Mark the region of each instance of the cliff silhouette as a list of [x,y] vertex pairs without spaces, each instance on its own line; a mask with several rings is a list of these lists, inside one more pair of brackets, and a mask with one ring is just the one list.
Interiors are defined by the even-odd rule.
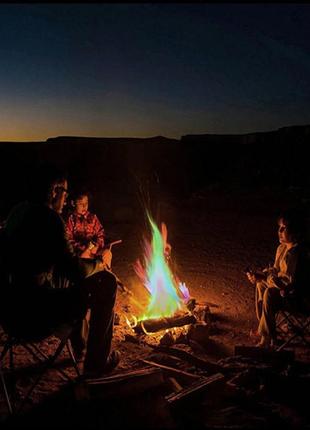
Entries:
[[41,142],[0,142],[1,166],[1,183],[5,185],[2,192],[1,214],[6,208],[23,196],[27,178],[35,166],[42,161],[50,161],[66,169],[69,173],[71,182],[78,187],[83,184],[99,193],[118,195],[120,199],[126,196],[130,198],[141,186],[152,190],[153,194],[168,194],[177,198],[181,198],[206,187],[222,187],[240,189],[255,189],[262,187],[285,189],[296,187],[306,188],[310,186],[307,147],[310,136],[310,125],[284,127],[274,131],[239,134],[212,134],[186,135],[178,139],[172,139],[161,136],[146,138],[120,138],[65,136],[53,137]]

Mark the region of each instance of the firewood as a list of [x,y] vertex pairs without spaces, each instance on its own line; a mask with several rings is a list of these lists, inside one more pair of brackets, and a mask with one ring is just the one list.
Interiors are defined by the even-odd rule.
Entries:
[[201,369],[211,373],[211,374],[216,373],[224,371],[223,370],[222,366],[219,365],[210,361],[205,360],[200,358],[195,355],[181,349],[177,348],[161,346],[154,346],[154,350],[165,353],[169,355],[177,357]]
[[186,399],[189,399],[204,391],[208,389],[212,386],[212,388],[217,387],[220,385],[222,386],[224,382],[225,378],[223,374],[218,373],[209,377],[205,377],[201,378],[188,387],[183,389],[179,392],[175,394],[171,394],[165,397],[166,401],[171,405],[177,404],[177,403]]
[[281,363],[294,361],[295,356],[294,351],[277,351],[263,348],[259,347],[243,346],[235,346],[235,355],[241,355],[239,356],[249,357],[260,361],[271,362],[281,362]]
[[158,372],[150,366],[146,368],[133,370],[128,370],[121,373],[118,373],[114,375],[99,377],[101,378],[91,379],[86,379],[86,382],[90,385],[96,385],[109,384],[118,383],[123,381],[127,381],[130,379],[138,378],[147,376]]
[[137,326],[133,328],[136,333],[143,333],[144,331],[152,333],[152,332],[156,332],[167,329],[175,327],[180,327],[182,326],[196,323],[196,319],[195,316],[187,314],[187,315],[166,318],[150,319],[138,322]]
[[114,375],[95,379],[88,379],[83,382],[83,390],[78,389],[79,396],[79,400],[81,400],[81,390],[84,394],[84,399],[99,398],[103,398],[124,397],[132,395],[133,392],[137,394],[159,386],[164,383],[163,372],[160,368],[149,367],[142,369],[129,371]]
[[165,353],[156,351],[145,357],[147,360],[168,366],[179,369],[181,363],[183,363],[181,359],[177,357],[174,357]]
[[168,366],[160,364],[157,363],[152,361],[146,360],[142,360],[140,361],[144,363],[162,369],[163,372],[169,376],[173,376],[188,384],[201,378],[200,377],[200,376],[195,374],[184,371]]
[[172,389],[174,393],[176,393],[182,390],[183,388],[176,380],[175,378],[171,377],[168,378],[168,379]]

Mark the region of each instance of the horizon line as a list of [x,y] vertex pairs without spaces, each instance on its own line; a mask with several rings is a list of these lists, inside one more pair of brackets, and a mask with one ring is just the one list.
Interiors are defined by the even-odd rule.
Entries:
[[62,139],[100,139],[123,140],[128,139],[139,140],[143,140],[159,138],[170,140],[177,140],[181,141],[183,137],[190,136],[243,136],[257,134],[276,132],[284,129],[293,128],[305,128],[310,127],[310,124],[303,124],[297,125],[283,126],[276,129],[261,131],[256,131],[244,133],[192,133],[181,135],[180,138],[168,137],[161,135],[157,135],[145,137],[135,137],[128,136],[124,137],[106,136],[91,136],[69,135],[61,135],[53,137],[49,137],[44,140],[0,140],[0,144],[9,143],[48,143],[49,140]]

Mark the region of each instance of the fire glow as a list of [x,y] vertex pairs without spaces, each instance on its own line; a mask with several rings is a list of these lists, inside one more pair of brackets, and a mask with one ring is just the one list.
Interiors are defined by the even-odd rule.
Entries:
[[164,223],[161,224],[161,232],[149,214],[146,214],[151,227],[152,235],[151,243],[144,238],[144,265],[139,259],[136,263],[134,267],[136,273],[149,293],[149,301],[145,313],[138,318],[138,321],[143,321],[147,319],[163,318],[172,316],[182,310],[186,311],[186,303],[189,298],[189,293],[188,289],[184,283],[180,283],[173,274],[168,264],[167,251],[169,247],[167,243],[167,229]]

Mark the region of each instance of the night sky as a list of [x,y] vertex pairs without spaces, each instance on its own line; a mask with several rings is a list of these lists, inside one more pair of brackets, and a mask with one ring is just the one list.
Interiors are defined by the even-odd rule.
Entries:
[[152,4],[0,4],[0,140],[22,141],[39,140],[61,135],[115,137],[148,137],[158,135],[178,138],[185,134],[214,133],[242,133],[273,130],[283,126],[310,124],[310,4],[218,4]]

